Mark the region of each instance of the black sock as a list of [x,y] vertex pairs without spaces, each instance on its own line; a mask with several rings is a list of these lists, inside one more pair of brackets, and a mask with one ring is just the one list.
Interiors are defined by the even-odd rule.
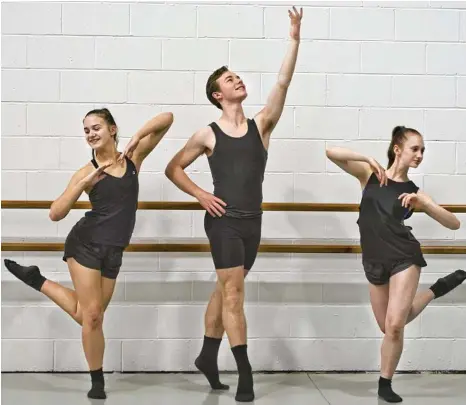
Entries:
[[40,292],[43,284],[47,279],[43,276],[42,276],[38,267],[34,266],[25,267],[27,266],[22,266],[11,260],[5,259],[4,262],[6,267],[13,275],[26,284],[30,286]]
[[219,348],[222,340],[221,338],[215,338],[204,336],[204,341],[203,346],[201,352],[195,361],[195,365],[205,376],[207,378],[212,389],[219,390],[228,390],[229,386],[221,383],[219,379],[219,374],[217,361]]
[[387,402],[393,403],[402,402],[402,398],[392,390],[391,384],[392,380],[390,379],[386,379],[380,376],[379,380],[378,395]]
[[254,400],[255,394],[254,396],[253,383],[252,368],[249,362],[247,351],[247,345],[240,345],[231,348],[236,361],[239,375],[237,391],[235,398],[236,401],[241,402],[250,402]]
[[436,299],[448,293],[458,286],[464,281],[466,280],[466,271],[462,270],[457,270],[453,272],[442,278],[439,278],[430,288],[434,294]]
[[97,370],[92,370],[90,371],[92,386],[90,390],[87,395],[89,398],[98,399],[106,399],[104,376],[103,375],[103,369],[101,368]]

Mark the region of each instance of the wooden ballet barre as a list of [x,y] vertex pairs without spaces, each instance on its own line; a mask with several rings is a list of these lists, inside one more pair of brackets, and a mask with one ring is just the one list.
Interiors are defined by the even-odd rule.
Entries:
[[[346,244],[265,244],[259,246],[259,252],[266,253],[361,253],[360,245]],[[136,243],[130,245],[126,248],[126,252],[210,252],[210,246],[206,244],[174,243]],[[37,242],[2,242],[1,251],[64,251],[64,243]],[[424,254],[466,254],[466,246],[423,246],[422,250]]]
[[[262,207],[264,211],[285,211],[294,212],[301,211],[340,212],[357,212],[359,209],[359,204],[318,203],[296,203],[288,202],[286,203],[263,203]],[[140,201],[138,204],[138,209],[143,210],[201,210],[205,209],[197,202],[175,201]],[[53,201],[2,200],[1,205],[1,209],[49,209]],[[442,207],[451,212],[458,213],[466,213],[466,205],[442,205]],[[78,201],[73,206],[74,209],[92,209],[89,201]]]

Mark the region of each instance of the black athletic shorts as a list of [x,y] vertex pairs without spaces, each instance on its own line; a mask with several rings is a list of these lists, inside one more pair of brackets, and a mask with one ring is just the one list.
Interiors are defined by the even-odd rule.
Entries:
[[68,258],[72,257],[80,264],[91,269],[100,270],[103,278],[116,279],[119,273],[122,262],[124,247],[99,244],[91,242],[85,242],[80,239],[79,238],[74,231],[71,231],[66,240],[63,259],[66,262]]
[[378,285],[383,285],[388,283],[390,278],[396,274],[405,270],[406,270],[413,265],[416,265],[420,267],[424,267],[427,265],[422,256],[414,259],[405,259],[397,261],[384,263],[380,262],[379,263],[370,261],[363,260],[363,265],[365,273],[367,279],[371,284]]
[[262,216],[244,219],[233,218],[225,216],[219,217],[213,217],[207,212],[204,221],[204,227],[208,238],[210,242],[211,252],[216,269],[222,269],[243,266],[245,270],[250,270],[255,262],[261,239],[261,232]]

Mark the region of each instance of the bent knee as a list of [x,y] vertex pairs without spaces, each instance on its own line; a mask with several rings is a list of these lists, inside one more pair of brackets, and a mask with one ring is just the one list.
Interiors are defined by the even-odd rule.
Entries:
[[223,304],[228,310],[232,310],[236,311],[242,309],[242,304],[244,300],[244,291],[241,287],[232,286],[225,289],[223,293]]
[[234,292],[230,292],[229,294],[225,294],[224,296],[223,303],[227,308],[232,309],[239,307],[240,307],[243,301],[241,292],[236,291]]
[[90,305],[85,308],[82,308],[82,312],[83,324],[86,324],[90,326],[94,329],[102,325],[103,321],[103,316],[104,312],[101,303],[96,303]]
[[389,336],[396,339],[400,338],[403,335],[405,324],[406,323],[401,320],[393,319],[392,320],[388,320],[385,325],[385,334]]

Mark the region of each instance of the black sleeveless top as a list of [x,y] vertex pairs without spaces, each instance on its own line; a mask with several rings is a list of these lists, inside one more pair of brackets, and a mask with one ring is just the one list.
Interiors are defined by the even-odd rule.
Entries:
[[[77,223],[73,229],[82,240],[106,245],[125,247],[129,244],[134,228],[135,224],[139,188],[138,175],[135,165],[129,158],[125,157],[127,165],[125,174],[120,178],[108,174],[101,180],[94,185],[89,194],[89,198],[92,206],[92,210],[85,213],[85,216]],[[93,166],[97,168],[98,164],[95,159],[92,159]]]
[[380,183],[374,172],[370,177],[364,190],[359,208],[360,213],[358,221],[363,260],[368,262],[388,264],[406,260],[413,260],[413,264],[421,266],[426,265],[421,252],[420,244],[412,234],[410,227],[404,225],[404,220],[412,216],[413,211],[408,208],[402,207],[401,202],[398,198],[402,193],[416,193],[419,189],[412,181],[404,182],[398,182],[388,179],[388,185],[380,187]]
[[214,121],[210,126],[215,134],[216,142],[213,153],[208,159],[212,175],[214,187],[214,195],[223,200],[228,205],[225,209],[227,217],[242,218],[253,218],[263,215],[261,206],[263,197],[262,186],[268,153],[264,146],[258,129],[254,120],[247,119],[248,129],[246,134],[238,139],[225,134]]

